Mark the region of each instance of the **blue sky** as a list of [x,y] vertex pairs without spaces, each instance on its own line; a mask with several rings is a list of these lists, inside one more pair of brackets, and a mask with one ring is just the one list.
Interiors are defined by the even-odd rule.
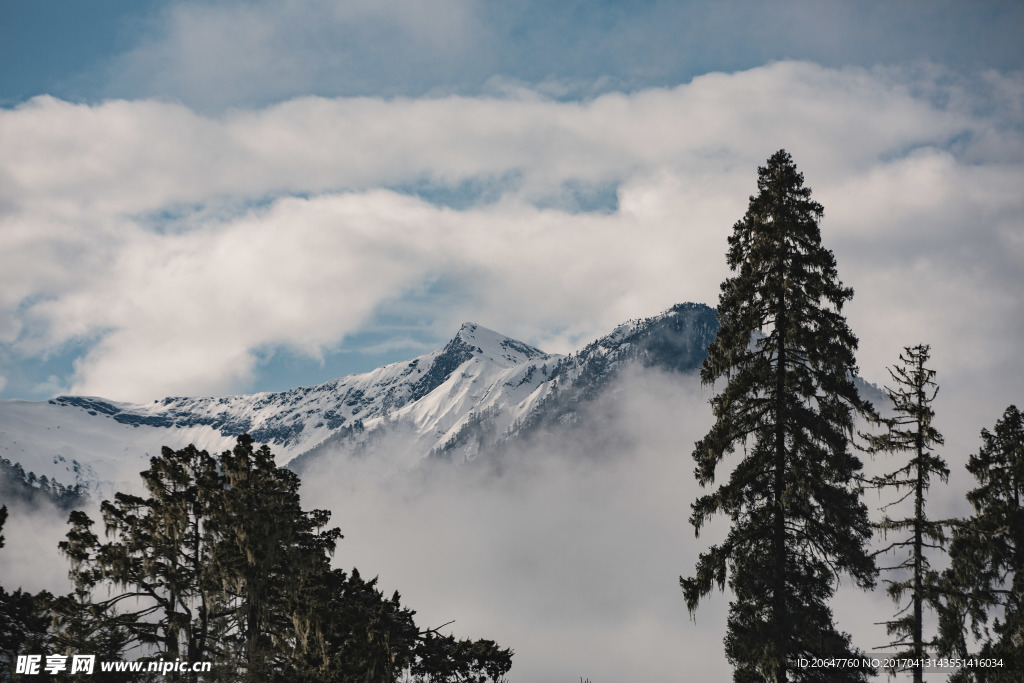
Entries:
[[[286,2],[5,2],[0,8],[0,229],[4,244],[0,325],[0,396],[38,400],[63,392],[97,393],[114,399],[149,400],[168,394],[240,393],[313,383],[433,349],[469,319],[554,351],[566,352],[628,318],[654,314],[680,300],[714,301],[724,270],[725,237],[752,190],[756,166],[780,146],[789,149],[826,206],[842,275],[864,293],[850,315],[862,322],[862,367],[877,380],[904,342],[893,326],[952,340],[945,352],[965,378],[978,366],[959,359],[987,343],[988,372],[1016,357],[1006,343],[1021,333],[1019,305],[996,294],[1021,283],[1020,204],[1012,188],[1021,169],[1023,8],[1018,2],[589,2]],[[898,309],[890,290],[913,286],[906,258],[928,284]],[[947,307],[973,312],[972,335],[957,332],[966,322]],[[954,224],[984,206],[982,227]]]
[[[303,95],[341,96],[364,95],[411,96],[451,92],[473,94],[492,90],[496,81],[507,80],[533,87],[544,85],[566,97],[591,95],[595,92],[677,85],[705,72],[747,70],[777,59],[808,60],[829,67],[904,64],[924,59],[962,71],[1020,69],[1020,35],[1024,13],[1018,2],[909,1],[905,2],[540,2],[482,3],[445,0],[418,11],[412,2],[171,2],[164,0],[102,0],[92,3],[62,0],[29,3],[3,0],[0,30],[0,102],[9,107],[41,93],[85,102],[109,98],[167,97],[198,107],[252,106]],[[236,75],[255,76],[239,82]]]

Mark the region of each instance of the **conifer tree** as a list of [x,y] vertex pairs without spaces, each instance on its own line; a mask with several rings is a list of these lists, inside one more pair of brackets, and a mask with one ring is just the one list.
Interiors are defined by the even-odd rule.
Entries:
[[376,587],[377,579],[364,580],[356,568],[350,574],[335,568],[327,573],[314,585],[307,604],[317,612],[317,646],[305,649],[294,658],[282,679],[291,683],[328,683],[354,681],[367,683],[500,683],[511,667],[512,652],[489,640],[461,640],[438,634],[438,629],[419,630],[414,620],[415,611],[403,606],[397,590],[389,599]]
[[[75,631],[88,631],[92,623],[126,634],[122,649],[138,648],[149,657],[195,661],[215,658],[222,669],[231,671],[231,680],[269,680],[268,671],[285,660],[302,632],[295,613],[299,587],[308,577],[307,566],[322,571],[340,533],[337,529],[321,531],[330,513],[300,510],[296,474],[276,467],[268,448],[254,449],[251,437],[243,435],[234,449],[215,458],[191,445],[176,452],[166,447],[142,475],[148,497],[118,493],[100,506],[109,541],[102,542],[90,528],[94,522],[81,511],[71,513],[71,529],[59,548],[71,561],[75,594],[58,603],[65,624],[58,637],[71,642]],[[170,677],[192,680],[195,676],[171,672]],[[103,584],[114,590],[96,591]]]
[[413,683],[497,683],[505,680],[503,676],[511,667],[512,651],[501,648],[492,641],[483,639],[475,641],[457,640],[452,636],[443,636],[431,631],[424,634],[416,647],[416,661],[410,669]]
[[[8,670],[22,643],[22,616],[23,610],[22,601],[6,591],[3,586],[0,586],[0,672]],[[5,539],[2,533],[8,514],[8,509],[5,505],[0,507],[0,550],[5,546]]]
[[331,514],[325,510],[302,510],[296,473],[277,466],[267,446],[256,448],[252,438],[242,434],[233,449],[214,457],[191,446],[176,452],[166,447],[142,474],[149,496],[117,495],[101,507],[109,541],[103,541],[92,531],[93,521],[83,511],[72,512],[67,540],[59,546],[71,562],[75,593],[52,601],[59,626],[52,642],[67,652],[101,653],[107,661],[142,652],[148,658],[208,660],[216,665],[210,674],[170,672],[168,680],[280,683],[389,683],[425,657],[446,658],[453,675],[432,675],[425,679],[438,682],[498,680],[510,667],[512,653],[487,641],[463,642],[439,655],[428,641],[429,632],[418,632],[410,610],[401,606],[397,592],[389,601],[375,587],[376,580],[364,581],[355,569],[350,576],[329,566],[340,531],[325,528]]
[[311,585],[329,571],[330,557],[340,536],[340,529],[323,530],[331,515],[327,510],[303,511],[300,504],[298,476],[294,472],[277,466],[267,445],[256,449],[250,436],[242,434],[233,450],[222,454],[220,464],[223,474],[223,488],[216,507],[211,510],[210,528],[216,539],[210,554],[211,569],[228,601],[227,629],[231,634],[229,647],[238,664],[240,680],[267,681],[271,671],[280,670],[293,657],[313,644],[310,640],[316,629],[315,613],[308,610],[302,599]]
[[[931,569],[927,550],[941,550],[944,546],[946,521],[928,519],[925,509],[925,496],[934,475],[946,482],[950,473],[943,458],[933,452],[935,447],[944,443],[942,435],[931,425],[934,414],[931,405],[938,391],[934,378],[936,372],[925,366],[930,356],[930,347],[925,344],[905,348],[900,357],[900,365],[888,370],[896,386],[886,390],[895,411],[895,417],[882,420],[888,430],[880,435],[866,435],[869,453],[910,453],[909,461],[894,471],[873,481],[881,489],[907,490],[905,494],[884,507],[888,510],[909,500],[914,504],[911,516],[894,520],[887,514],[877,527],[887,538],[891,531],[902,535],[878,552],[900,553],[898,564],[881,570],[895,573],[898,578],[886,579],[887,592],[899,608],[894,618],[885,623],[888,634],[895,637],[886,647],[903,648],[898,655],[918,663],[912,670],[915,683],[922,683],[924,666],[921,660],[928,655],[928,647],[934,640],[924,638],[924,606],[937,600],[938,574]],[[902,603],[904,595],[908,595],[907,604]]]
[[[9,593],[0,585],[0,679],[5,680],[15,669],[17,654],[28,652],[40,652],[48,640],[48,629],[50,618],[49,609],[53,596],[46,590],[34,595],[19,588]],[[5,546],[5,538],[2,533],[8,514],[8,507],[4,504],[0,509],[0,550]]]
[[[954,526],[949,550],[950,567],[944,574],[943,604],[940,613],[940,642],[949,652],[1002,660],[1002,667],[985,669],[961,669],[950,681],[983,681],[996,683],[1020,680],[1020,672],[1024,671],[1024,414],[1012,404],[996,423],[993,431],[981,430],[982,445],[978,453],[970,456],[966,469],[977,479],[978,486],[966,495],[975,513]],[[967,644],[967,629],[980,645],[979,652],[970,653]]]
[[[144,648],[150,655],[171,659],[201,660],[218,649],[213,642],[214,624],[218,617],[217,592],[209,574],[209,514],[216,501],[219,483],[216,461],[207,453],[192,446],[176,451],[164,447],[160,456],[150,459],[150,468],[141,473],[149,497],[117,493],[112,501],[103,501],[101,509],[108,542],[102,542],[90,528],[94,522],[82,511],[74,511],[69,518],[71,529],[59,548],[72,562],[71,576],[77,596],[78,610],[94,611],[96,620],[107,614],[129,635],[125,646]],[[111,584],[120,591],[102,596],[92,604],[87,598],[100,583]]]
[[397,674],[411,664],[418,634],[413,611],[402,606],[397,591],[389,600],[376,587],[377,579],[364,580],[355,568],[350,574],[336,568],[325,575],[317,584],[310,605],[318,612],[320,636],[319,651],[309,647],[305,667],[310,681],[339,681],[356,680],[368,683],[391,683],[397,679]]
[[[83,511],[73,511],[68,519],[72,529],[67,534],[68,541],[61,544],[61,550],[71,563],[70,575],[74,590],[69,594],[53,598],[49,606],[53,618],[46,649],[67,656],[78,654],[94,655],[99,661],[116,661],[124,658],[127,649],[139,642],[131,628],[136,617],[133,613],[118,614],[116,600],[94,600],[93,591],[102,581],[102,569],[96,561],[96,555],[101,545],[91,528],[94,523]],[[115,683],[146,680],[143,675],[131,676],[126,674],[94,672],[97,681]],[[70,673],[59,674],[56,680],[73,680]]]
[[725,376],[726,386],[710,401],[717,421],[695,448],[696,476],[702,487],[714,484],[717,466],[739,446],[744,450],[727,483],[693,503],[691,521],[698,533],[712,515],[725,514],[733,521],[727,539],[699,556],[694,578],[679,578],[691,616],[702,597],[728,583],[733,593],[725,645],[737,681],[865,680],[864,671],[795,669],[790,662],[797,657],[854,655],[849,635],[837,631],[828,603],[843,572],[862,588],[873,585],[875,566],[865,547],[872,531],[856,480],[863,463],[849,449],[856,415],[874,413],[854,387],[856,341],[841,311],[854,292],[839,282],[833,253],[821,246],[819,224],[824,209],[812,197],[788,152],[775,153],[758,172],[758,192],[729,238],[728,265],[735,275],[722,283],[718,311],[720,326],[700,373],[706,386]]

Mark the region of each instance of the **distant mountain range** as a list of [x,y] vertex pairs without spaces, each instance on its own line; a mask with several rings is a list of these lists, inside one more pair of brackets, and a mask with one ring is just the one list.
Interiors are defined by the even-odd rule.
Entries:
[[408,360],[313,386],[273,392],[215,398],[170,397],[150,404],[124,403],[96,397],[62,396],[46,402],[0,401],[0,457],[59,484],[103,489],[135,476],[164,445],[177,449],[190,443],[213,451],[231,447],[237,434],[250,433],[257,442],[269,444],[280,462],[303,472],[324,459],[351,456],[372,457],[386,435],[389,451],[401,450],[399,461],[411,464],[428,457],[471,460],[549,427],[574,423],[584,405],[602,395],[626,366],[633,365],[683,372],[698,369],[719,326],[714,308],[687,302],[654,317],[626,322],[605,336],[566,356],[551,354],[472,323],[466,323],[442,349]]

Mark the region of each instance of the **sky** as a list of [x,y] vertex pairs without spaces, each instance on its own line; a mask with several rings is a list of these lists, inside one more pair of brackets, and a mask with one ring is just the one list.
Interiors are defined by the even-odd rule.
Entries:
[[66,392],[145,402],[169,395],[224,395],[311,385],[439,348],[469,320],[552,352],[571,352],[628,319],[654,315],[683,300],[715,304],[725,266],[726,239],[756,189],[756,170],[775,150],[787,149],[825,210],[821,240],[836,256],[840,278],[857,293],[844,310],[859,343],[861,375],[881,384],[904,346],[929,343],[939,383],[938,424],[958,462],[1008,405],[1024,398],[1024,89],[1024,6],[1019,2],[477,2],[450,0],[228,2],[0,0],[0,397],[41,400]]
[[756,168],[776,149],[788,149],[824,208],[823,242],[837,254],[840,276],[858,292],[849,310],[865,376],[881,381],[903,345],[929,341],[942,368],[958,377],[989,372],[1002,397],[1018,382],[1024,316],[1015,291],[1022,281],[1022,6],[1014,2],[843,3],[839,2],[594,3],[364,2],[79,2],[0,3],[0,397],[40,400],[65,392],[144,402],[168,395],[216,395],[288,388],[367,369],[436,348],[469,319],[554,352],[571,351],[629,318],[651,315],[685,299],[714,304],[724,269],[725,238],[755,188]]

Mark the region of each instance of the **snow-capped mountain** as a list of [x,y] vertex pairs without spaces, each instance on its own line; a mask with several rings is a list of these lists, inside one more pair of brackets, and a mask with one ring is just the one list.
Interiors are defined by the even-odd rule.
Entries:
[[548,353],[469,322],[443,348],[416,358],[321,384],[278,392],[213,398],[169,398],[149,404],[123,403],[95,397],[63,396],[44,402],[4,401],[0,404],[0,457],[22,464],[23,468],[66,484],[119,481],[140,471],[161,446],[179,448],[190,443],[212,451],[229,448],[238,434],[248,432],[259,442],[269,444],[280,462],[302,469],[327,454],[352,453],[368,455],[380,434],[400,435],[404,456],[409,464],[428,456],[461,452],[464,458],[475,457],[489,447],[551,424],[572,422],[581,404],[600,396],[620,369],[631,362],[681,371],[699,367],[718,326],[714,310],[701,304],[682,304],[652,318],[627,322],[579,351],[566,356]]

